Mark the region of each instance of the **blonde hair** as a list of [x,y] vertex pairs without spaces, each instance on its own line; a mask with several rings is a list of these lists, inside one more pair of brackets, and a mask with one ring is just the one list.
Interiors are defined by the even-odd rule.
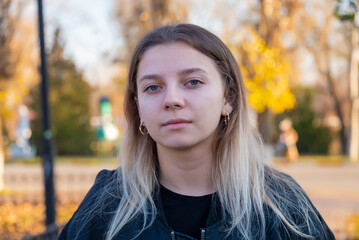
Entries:
[[[314,233],[314,223],[320,222],[309,200],[299,186],[287,176],[276,171],[264,163],[264,158],[262,142],[257,132],[253,130],[249,123],[247,103],[245,89],[239,68],[231,52],[219,38],[203,28],[189,24],[180,24],[173,26],[166,26],[155,29],[142,38],[135,49],[130,62],[125,97],[125,114],[128,125],[120,149],[121,166],[118,170],[118,181],[120,188],[120,202],[108,230],[106,239],[110,240],[128,223],[140,214],[143,218],[142,231],[155,220],[157,212],[153,195],[154,189],[159,186],[157,175],[157,162],[156,143],[148,136],[142,136],[138,130],[140,119],[135,99],[137,95],[136,79],[138,66],[144,53],[153,46],[175,42],[183,42],[209,57],[215,62],[224,82],[226,99],[231,103],[233,110],[229,124],[225,125],[223,120],[218,124],[213,142],[213,154],[215,161],[212,176],[216,186],[218,197],[222,207],[222,213],[229,219],[226,225],[228,234],[234,232],[240,234],[246,239],[253,239],[251,225],[254,218],[258,220],[260,232],[256,235],[255,239],[261,239],[265,237],[266,214],[265,205],[283,222],[286,229],[293,232],[299,236],[310,238]],[[300,216],[305,222],[305,226],[299,226],[293,215]],[[290,193],[296,198],[291,200],[279,193]],[[292,211],[296,211],[294,215]]]

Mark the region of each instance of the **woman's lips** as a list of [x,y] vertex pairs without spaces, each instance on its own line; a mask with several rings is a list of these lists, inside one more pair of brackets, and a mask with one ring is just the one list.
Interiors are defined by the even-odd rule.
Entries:
[[184,119],[172,119],[168,121],[163,124],[163,126],[169,129],[175,130],[176,129],[181,129],[187,126],[191,123],[191,121]]

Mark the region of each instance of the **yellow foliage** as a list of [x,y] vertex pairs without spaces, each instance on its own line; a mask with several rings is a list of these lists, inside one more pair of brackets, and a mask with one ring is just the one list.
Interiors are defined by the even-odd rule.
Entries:
[[295,98],[290,89],[290,82],[292,71],[290,63],[283,58],[280,54],[280,50],[276,48],[270,47],[266,44],[254,30],[248,28],[245,33],[240,34],[235,35],[234,42],[229,44],[230,49],[237,55],[243,76],[245,85],[248,93],[248,102],[258,113],[262,112],[267,108],[271,109],[274,113],[280,113],[295,106]]
[[13,70],[9,79],[0,79],[0,115],[6,120],[12,119],[17,111],[18,106],[23,103],[24,96],[28,95],[30,88],[38,82],[38,75],[37,71],[38,63],[38,58],[36,31],[35,24],[27,19],[20,19],[16,26],[15,33],[9,45],[13,65]]
[[[27,202],[18,204],[9,202],[0,205],[0,234],[0,240],[7,239],[18,239],[26,235],[34,235],[39,234],[45,230],[44,221],[45,223],[45,208],[44,204],[32,204]],[[56,210],[57,214],[56,221],[58,225],[62,225],[68,221],[78,206],[78,203],[63,203],[61,204],[57,204],[57,208]]]
[[350,215],[349,215],[346,222],[346,230],[348,233],[348,239],[359,239],[359,213],[354,213]]
[[17,204],[11,203],[8,203],[0,205],[1,216],[0,214],[0,223],[1,221],[0,229],[1,235],[0,239],[11,239],[20,238],[24,235],[28,233],[39,233],[45,230],[43,223],[45,219],[44,216],[45,207],[41,204],[35,205],[29,203]]

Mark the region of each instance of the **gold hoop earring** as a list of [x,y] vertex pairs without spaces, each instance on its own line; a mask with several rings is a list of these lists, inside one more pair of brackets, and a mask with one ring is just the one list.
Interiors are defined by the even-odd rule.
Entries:
[[230,118],[229,114],[227,111],[226,114],[224,117],[224,122],[226,126],[229,124]]
[[139,130],[142,135],[145,136],[149,134],[147,129],[144,124],[144,122],[141,122],[139,126]]

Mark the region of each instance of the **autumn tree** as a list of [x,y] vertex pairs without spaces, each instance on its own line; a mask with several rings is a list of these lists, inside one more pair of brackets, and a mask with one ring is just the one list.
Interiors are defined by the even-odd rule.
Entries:
[[[287,34],[292,36],[296,46],[296,50],[299,50],[309,56],[313,59],[313,65],[316,71],[318,80],[315,87],[323,90],[321,107],[321,111],[330,112],[334,112],[338,119],[339,127],[339,136],[341,144],[341,150],[343,154],[346,154],[348,146],[349,118],[350,113],[349,84],[349,66],[348,62],[351,53],[350,44],[350,33],[345,25],[335,18],[334,12],[336,1],[330,1],[320,2],[314,1],[302,2],[298,1],[293,11],[291,18],[286,27]],[[298,51],[293,56],[293,62],[304,57]]]
[[[289,50],[282,46],[280,41],[280,37],[285,28],[285,24],[291,16],[292,1],[270,0],[261,0],[257,1],[244,1],[240,4],[236,2],[232,2],[228,4],[224,4],[218,0],[213,10],[213,14],[222,27],[221,37],[230,48],[236,57],[241,68],[248,94],[248,101],[251,107],[258,113],[257,118],[258,128],[265,143],[270,144],[272,137],[272,113],[278,114],[295,106],[295,98],[291,89],[296,79],[295,69],[292,65],[288,54]],[[283,11],[284,8],[288,10]]]
[[[266,45],[271,48],[276,48],[281,51],[278,52],[278,56],[286,56],[286,50],[281,44],[280,39],[281,35],[286,27],[291,18],[292,13],[295,6],[298,1],[294,0],[259,0],[259,3],[257,11],[259,12],[259,20],[254,26],[258,34]],[[271,127],[270,108],[266,108],[258,114],[258,124],[259,130],[262,134],[264,142],[268,144],[271,140],[272,134],[270,131]],[[290,73],[283,70],[282,74],[289,84],[290,79]],[[289,101],[293,104],[294,97],[292,93]],[[294,103],[293,105],[290,107],[294,107]],[[280,88],[279,85],[276,86]]]
[[[28,2],[24,1],[2,0],[0,3],[0,190],[4,188],[3,181],[4,157],[4,129],[8,134],[14,132],[16,127],[15,120],[18,107],[24,102],[24,97],[28,95],[30,87],[38,81],[37,72],[37,53],[35,24],[23,15],[23,10]],[[7,143],[16,140],[7,135]]]
[[[91,143],[94,139],[94,134],[90,124],[89,100],[91,89],[89,84],[85,82],[81,71],[79,71],[71,59],[64,57],[64,48],[61,42],[60,30],[56,29],[54,36],[54,43],[47,57],[48,63],[49,89],[49,100],[53,133],[54,135],[55,147],[57,154],[64,155],[85,155],[91,153],[90,147]],[[32,123],[33,134],[31,140],[40,151],[41,149],[42,140],[41,135],[41,120],[38,116]],[[36,112],[40,112],[39,88],[37,87],[32,89],[32,99],[33,97],[32,109]]]
[[[328,111],[333,110],[338,117],[340,126],[340,136],[343,154],[347,148],[348,110],[348,82],[342,80],[348,78],[346,69],[348,69],[347,65],[341,63],[349,59],[350,49],[346,46],[350,45],[338,33],[338,28],[345,32],[344,26],[336,20],[333,15],[335,1],[327,1],[323,2],[313,1],[285,0],[259,0],[256,4],[247,1],[249,11],[251,16],[257,16],[244,23],[255,30],[255,39],[259,37],[262,41],[261,45],[266,48],[273,49],[276,53],[276,61],[283,62],[278,59],[285,59],[294,66],[283,71],[292,86],[303,76],[302,59],[311,57],[315,60],[313,65],[316,70],[303,70],[318,72],[320,80],[317,87],[323,88],[327,93],[325,97],[330,99],[329,104],[325,105],[323,100],[323,110]],[[254,70],[252,59],[247,57],[251,55],[250,51],[255,50],[257,43],[250,48],[239,47],[242,65],[245,77],[253,78],[254,74],[268,65],[267,61],[261,63],[262,67]],[[258,120],[259,129],[266,143],[271,135],[268,129],[270,129],[269,112],[270,107],[263,110],[257,109],[259,113]],[[263,76],[264,83],[270,83],[270,77]],[[343,67],[344,71],[338,71],[337,66],[339,64]],[[268,60],[268,56],[263,58]],[[250,71],[253,68],[254,72]]]
[[[313,37],[311,38],[315,45],[310,44],[306,47],[314,56],[316,65],[321,77],[325,83],[324,88],[327,94],[331,99],[330,107],[336,114],[339,120],[339,136],[341,144],[341,154],[347,154],[350,116],[350,107],[349,80],[348,63],[342,70],[338,72],[335,65],[341,62],[346,62],[350,59],[351,49],[349,48],[351,36],[348,42],[340,32],[340,28],[350,35],[350,31],[345,30],[345,26],[339,23],[338,19],[335,19],[333,13],[334,5],[331,5],[330,11],[325,11],[322,5],[316,5],[315,7],[317,11],[321,11],[325,18],[325,25],[308,26]],[[337,48],[339,44],[341,47]]]
[[[295,98],[290,87],[290,80],[294,75],[292,67],[289,61],[281,53],[281,48],[269,47],[253,28],[247,26],[237,33],[237,36],[233,37],[227,45],[228,45],[237,58],[242,71],[247,92],[248,103],[257,113],[261,114],[269,109],[276,114],[282,113],[282,112],[295,106]],[[265,127],[261,132],[263,136],[269,137],[271,132]]]
[[125,53],[119,57],[126,61],[130,54],[141,37],[147,32],[155,28],[166,24],[182,22],[186,21],[188,13],[187,4],[187,0],[182,1],[174,0],[117,0],[117,10],[116,19],[118,22],[120,27],[120,31],[124,39],[124,49]]

